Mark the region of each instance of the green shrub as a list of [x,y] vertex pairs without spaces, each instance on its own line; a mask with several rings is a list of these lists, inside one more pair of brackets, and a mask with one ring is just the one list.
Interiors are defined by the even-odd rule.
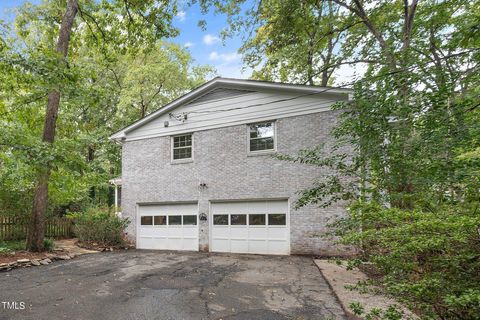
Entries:
[[124,229],[129,225],[129,220],[117,217],[116,215],[107,208],[91,208],[86,211],[87,212],[71,214],[69,216],[74,219],[74,232],[80,241],[89,242],[95,242],[101,245],[110,246],[120,245],[124,243],[123,235]]
[[53,251],[55,245],[54,244],[54,240],[51,238],[44,238],[44,242],[43,240],[45,250],[49,251]]
[[5,247],[0,247],[0,254],[5,254],[11,252],[11,250]]
[[8,241],[0,241],[0,254],[4,253],[8,253],[14,251],[25,250],[26,247],[25,240],[10,240]]
[[358,302],[353,302],[348,306],[356,316],[366,320],[394,320],[411,319],[404,317],[403,312],[398,310],[396,305],[388,305],[387,309],[373,308],[367,313],[364,308],[362,304]]
[[362,260],[372,262],[375,268],[381,275],[378,281],[385,291],[411,308],[420,312],[423,319],[480,319],[480,213],[477,204],[469,205],[465,204],[445,206],[428,211],[416,210],[387,209],[375,203],[357,204],[350,207],[348,218],[338,222],[336,226],[343,243],[356,246],[362,250]]

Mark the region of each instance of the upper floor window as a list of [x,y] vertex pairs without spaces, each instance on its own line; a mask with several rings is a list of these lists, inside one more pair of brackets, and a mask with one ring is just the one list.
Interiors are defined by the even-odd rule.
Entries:
[[192,159],[192,145],[193,147],[192,138],[192,134],[186,134],[184,135],[174,136],[172,139],[172,144],[173,160],[190,159]]
[[274,122],[264,122],[258,123],[248,125],[249,131],[249,151],[252,152],[274,150],[275,148],[275,133]]

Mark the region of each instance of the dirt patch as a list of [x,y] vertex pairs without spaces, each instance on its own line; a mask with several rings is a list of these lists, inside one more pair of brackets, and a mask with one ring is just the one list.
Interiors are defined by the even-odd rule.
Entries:
[[98,251],[108,251],[121,250],[125,250],[134,248],[134,246],[128,243],[120,245],[112,246],[108,246],[104,245],[94,242],[88,242],[77,240],[75,243],[76,246],[89,250]]
[[46,265],[58,260],[68,260],[84,254],[98,253],[99,251],[81,248],[74,243],[78,240],[76,239],[54,240],[54,249],[49,252],[31,252],[24,250],[18,250],[7,253],[0,254],[0,271],[9,271],[16,268],[23,267]]
[[14,254],[10,253],[2,254],[0,254],[0,264],[7,263],[11,263],[21,259],[27,259],[31,260],[35,259],[39,260],[47,258],[47,257],[46,253],[39,253],[24,251],[15,251]]
[[55,241],[55,247],[59,250],[61,250],[70,254],[73,254],[77,256],[79,255],[91,253],[95,253],[101,251],[101,250],[92,249],[81,246],[79,241],[75,238],[70,238],[72,239],[67,239]]

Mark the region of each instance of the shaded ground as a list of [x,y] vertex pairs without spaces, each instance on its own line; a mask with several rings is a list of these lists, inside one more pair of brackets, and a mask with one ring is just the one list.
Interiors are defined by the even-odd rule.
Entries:
[[387,310],[389,306],[394,305],[396,306],[397,310],[402,311],[405,319],[418,319],[417,316],[394,300],[387,297],[381,294],[379,288],[371,285],[366,292],[362,292],[362,290],[350,290],[347,288],[358,284],[367,282],[370,279],[363,272],[357,269],[349,270],[346,267],[346,261],[342,266],[327,260],[315,260],[315,262],[334,291],[340,302],[350,315],[353,316],[350,306],[351,303],[360,303],[363,307],[366,315],[374,309]]
[[345,319],[345,315],[330,289],[311,259],[306,257],[291,257],[164,252],[130,250],[122,252],[100,253],[78,257],[72,260],[34,268],[19,269],[0,274],[0,301],[25,302],[26,310],[6,310],[4,305],[0,304],[0,319],[177,319],[333,319]]
[[12,252],[0,253],[0,264],[5,263],[11,263],[16,261],[20,259],[39,260],[52,257],[55,254],[53,253],[64,255],[66,254],[74,256],[93,253],[97,253],[99,251],[85,249],[80,247],[76,245],[77,239],[73,238],[71,239],[63,239],[54,241],[54,246],[55,250],[54,253],[42,252],[43,253],[29,252],[24,249],[24,241],[14,241],[17,243],[21,244],[22,250],[13,250]]
[[43,259],[47,257],[48,256],[44,253],[33,253],[26,251],[17,251],[13,253],[8,253],[0,254],[0,264],[14,262],[20,259],[30,259],[28,260],[35,259]]
[[14,262],[20,259],[42,259],[46,257],[45,253],[33,253],[25,251],[25,240],[17,240],[1,241],[0,239],[0,270],[2,264]]

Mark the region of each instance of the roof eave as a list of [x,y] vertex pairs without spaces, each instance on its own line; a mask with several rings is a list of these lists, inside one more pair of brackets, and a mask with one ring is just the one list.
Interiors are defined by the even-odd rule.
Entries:
[[249,80],[226,78],[217,78],[216,81],[224,84],[237,85],[248,87],[256,88],[273,89],[279,89],[299,91],[310,92],[322,91],[327,89],[331,93],[336,93],[347,94],[353,92],[353,90],[348,88],[322,87],[318,86],[314,86],[293,84],[280,83],[276,82],[270,82],[253,80]]

